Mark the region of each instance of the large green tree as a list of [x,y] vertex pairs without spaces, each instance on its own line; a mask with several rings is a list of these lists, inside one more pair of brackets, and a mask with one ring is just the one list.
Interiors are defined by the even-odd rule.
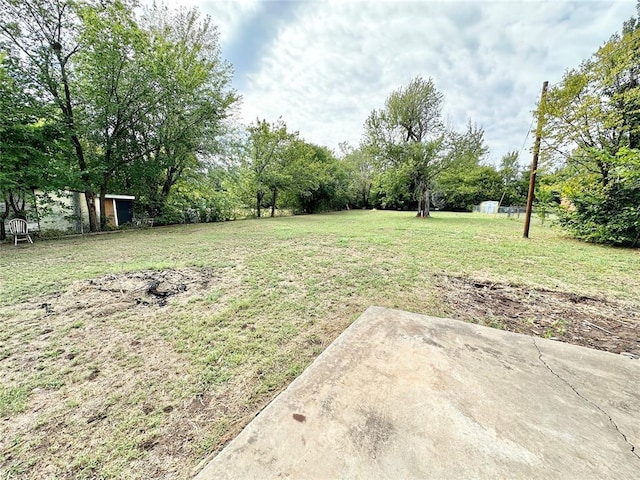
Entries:
[[632,18],[625,26],[621,35],[615,35],[593,55],[578,67],[567,72],[560,83],[550,89],[545,103],[541,106],[546,122],[544,130],[543,153],[556,159],[564,169],[563,174],[567,179],[562,189],[563,202],[559,211],[560,222],[574,235],[585,240],[618,244],[637,244],[640,230],[640,185],[637,180],[638,159],[640,144],[640,30],[636,19]]
[[227,134],[230,110],[239,98],[231,87],[231,67],[221,56],[218,31],[209,16],[202,17],[196,9],[179,9],[175,12],[154,4],[143,16],[141,23],[151,37],[150,51],[145,62],[146,81],[151,90],[144,119],[138,123],[131,141],[131,149],[136,152],[132,165],[120,182],[139,196],[143,207],[149,215],[160,216],[172,188],[182,176],[202,170],[206,159],[219,155],[225,149],[220,140]]
[[287,151],[297,137],[297,133],[288,133],[286,123],[281,119],[273,123],[257,119],[254,123],[248,127],[247,154],[243,160],[241,173],[246,197],[254,198],[256,215],[260,217],[266,194],[271,193],[272,214],[274,216],[278,193],[288,183],[289,173],[287,168],[290,160],[290,152]]
[[80,40],[83,47],[76,56],[77,95],[82,100],[77,109],[77,117],[82,127],[82,138],[86,161],[95,173],[93,182],[99,193],[101,201],[100,212],[100,229],[106,228],[107,221],[105,204],[114,176],[128,168],[138,152],[131,140],[154,106],[163,99],[155,97],[149,82],[151,76],[145,68],[150,59],[144,58],[150,50],[150,42],[147,33],[141,30],[135,20],[131,7],[119,2],[99,8],[87,7],[81,11],[82,25]]
[[381,170],[395,179],[403,179],[407,181],[406,189],[413,192],[418,205],[418,216],[428,217],[430,213],[430,191],[437,176],[447,165],[448,159],[444,152],[444,127],[441,115],[443,96],[436,88],[431,78],[416,77],[406,86],[400,88],[389,95],[383,109],[373,111],[366,121],[363,145],[376,160]]
[[46,96],[43,101],[51,101],[57,106],[75,157],[75,167],[80,173],[80,187],[85,193],[89,214],[90,230],[95,231],[99,227],[96,215],[94,182],[93,173],[86,158],[82,137],[82,128],[77,119],[77,111],[80,101],[78,97],[74,61],[77,54],[83,47],[80,42],[80,34],[82,27],[80,12],[87,7],[100,8],[103,2],[88,0],[3,0],[0,4],[0,35],[5,47],[21,60],[21,69],[24,75],[38,89],[40,94]]
[[230,86],[230,67],[221,57],[217,30],[209,17],[202,18],[196,9],[180,9],[174,12],[163,6],[151,5],[140,20],[136,16],[134,0],[2,0],[0,32],[7,46],[21,62],[21,70],[37,89],[43,105],[51,102],[57,106],[75,159],[72,169],[78,172],[78,182],[65,187],[82,189],[88,202],[90,230],[104,228],[106,221],[104,204],[100,221],[96,217],[96,192],[104,202],[106,193],[113,189],[137,195],[140,206],[150,215],[160,216],[171,190],[181,176],[201,169],[203,157],[214,154],[218,150],[217,139],[224,131],[224,124],[229,108],[237,99]]
[[16,66],[16,61],[0,53],[0,200],[4,204],[0,217],[0,239],[5,239],[4,221],[9,215],[25,218],[27,205],[35,205],[35,189],[47,191],[53,190],[70,181],[68,169],[66,168],[61,143],[63,132],[61,126],[52,114],[51,105],[43,105],[31,94],[29,82],[21,76],[21,72]]

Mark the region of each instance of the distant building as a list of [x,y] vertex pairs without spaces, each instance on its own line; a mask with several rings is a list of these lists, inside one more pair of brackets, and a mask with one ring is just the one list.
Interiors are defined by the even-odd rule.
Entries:
[[[64,232],[82,233],[89,230],[89,216],[84,192],[66,191],[46,194],[36,189],[35,194],[37,200],[36,205],[28,205],[27,213],[30,231],[39,231],[56,230]],[[106,194],[105,199],[105,212],[107,220],[107,224],[113,227],[118,227],[133,222],[133,203],[136,197],[128,195]],[[100,198],[96,195],[96,216],[100,218]]]
[[494,214],[498,212],[499,205],[499,201],[486,201],[480,203],[478,211],[481,213],[490,214]]

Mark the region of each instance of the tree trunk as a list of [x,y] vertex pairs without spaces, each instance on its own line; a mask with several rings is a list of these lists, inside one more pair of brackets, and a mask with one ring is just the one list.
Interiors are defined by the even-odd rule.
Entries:
[[256,200],[257,217],[260,218],[261,216],[261,204],[264,193],[260,191],[258,191],[256,197],[257,202]]
[[272,201],[271,212],[270,216],[273,218],[275,215],[276,204],[277,198],[277,188],[274,188],[272,191]]
[[90,190],[85,190],[84,192],[87,206],[88,210],[89,222],[89,230],[92,232],[98,231],[98,221],[96,213],[95,204],[95,194]]
[[35,189],[32,189],[31,194],[32,192],[33,202],[33,207],[36,214],[36,219],[38,227],[38,232],[42,231],[41,230],[41,220],[40,215],[37,204],[38,200],[35,191]]
[[369,185],[364,186],[361,192],[362,196],[362,202],[363,206],[362,207],[363,209],[367,209],[369,205],[369,200],[370,192],[372,187],[370,183]]
[[100,186],[100,230],[106,230],[107,225],[106,208],[105,209],[106,201],[106,193],[107,189],[105,184]]
[[66,124],[71,134],[71,141],[75,152],[85,189],[85,197],[88,210],[89,222],[89,228],[91,232],[97,231],[99,226],[95,208],[95,194],[89,187],[90,183],[90,179],[82,145],[76,131],[74,114],[68,75],[66,69],[66,61],[63,57],[61,50],[54,48],[55,55],[60,65],[60,71],[62,84],[64,92],[64,99],[60,98],[57,88],[49,89],[53,95],[57,100],[62,112]]
[[425,218],[430,216],[430,190],[428,186],[426,186],[425,189],[425,196],[424,200],[425,204],[424,209],[424,213],[423,218]]
[[4,213],[0,217],[0,241],[5,240],[6,238],[5,221],[8,216],[9,212],[9,203],[7,199],[5,197],[4,201],[5,207]]

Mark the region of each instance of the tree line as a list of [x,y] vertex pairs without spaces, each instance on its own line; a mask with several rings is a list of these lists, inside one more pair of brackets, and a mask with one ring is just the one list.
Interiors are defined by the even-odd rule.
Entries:
[[[490,163],[483,129],[470,120],[463,132],[445,127],[442,115],[444,97],[431,79],[418,76],[390,93],[383,105],[366,117],[360,145],[341,144],[337,152],[305,140],[281,119],[257,119],[249,125],[238,124],[234,114],[241,99],[231,86],[232,66],[222,58],[216,26],[196,9],[171,9],[157,4],[138,11],[133,0],[0,0],[0,196],[4,202],[3,217],[24,216],[36,190],[45,196],[63,190],[85,192],[91,232],[107,228],[106,208],[95,208],[108,192],[135,195],[136,215],[154,218],[157,224],[227,220],[240,215],[273,216],[282,208],[300,214],[349,208],[414,209],[420,217],[428,217],[433,208],[464,211],[487,199],[506,205],[523,205],[528,185],[528,172],[521,165],[517,151],[504,153],[497,167]],[[638,21],[631,17],[622,30],[579,67],[568,71],[538,108],[544,118],[542,161],[536,197],[539,212],[556,211],[560,224],[572,234],[584,240],[637,245],[640,228],[639,148],[640,138],[640,90],[638,86]]]
[[5,205],[2,216],[24,216],[36,190],[45,195],[66,189],[85,193],[90,231],[108,228],[105,207],[95,205],[111,192],[135,194],[137,214],[155,218],[158,223],[226,220],[243,208],[261,217],[265,209],[273,216],[279,207],[300,213],[349,208],[417,208],[427,216],[431,202],[442,208],[468,209],[473,203],[506,195],[510,202],[520,201],[522,186],[514,153],[504,159],[504,168],[498,171],[485,163],[487,153],[482,130],[470,124],[467,132],[460,134],[443,129],[441,115],[442,95],[429,79],[416,78],[406,87],[392,93],[383,109],[371,113],[362,144],[356,148],[344,144],[338,152],[305,141],[298,133],[289,130],[283,118],[270,122],[262,118],[247,126],[236,124],[233,114],[240,98],[231,87],[232,66],[221,57],[217,30],[210,17],[200,15],[197,9],[172,9],[155,4],[136,13],[136,2],[128,0],[2,0],[0,14],[0,74],[2,93],[0,100],[0,193]]

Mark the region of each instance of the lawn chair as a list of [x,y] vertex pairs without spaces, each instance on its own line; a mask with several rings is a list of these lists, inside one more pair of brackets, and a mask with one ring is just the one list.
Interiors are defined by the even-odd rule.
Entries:
[[[18,241],[28,241],[29,243],[33,243],[28,231],[28,224],[26,220],[20,219],[13,219],[9,221],[9,228],[10,232],[14,237],[14,245],[18,246],[17,245]],[[22,236],[24,238],[18,238]]]

